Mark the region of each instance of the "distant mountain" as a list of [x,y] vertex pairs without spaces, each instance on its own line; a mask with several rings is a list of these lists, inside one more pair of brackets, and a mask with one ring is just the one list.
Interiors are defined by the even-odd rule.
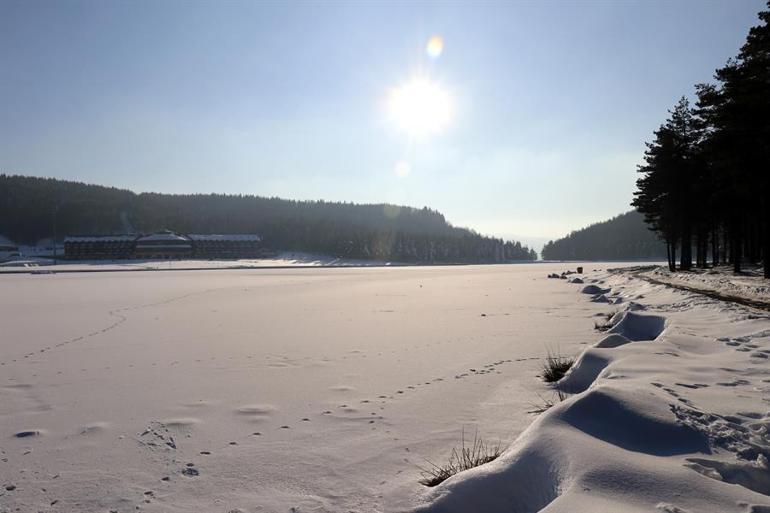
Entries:
[[642,214],[633,210],[606,221],[597,223],[571,233],[567,236],[558,240],[548,242],[543,248],[541,257],[545,260],[621,260],[666,259],[666,246],[648,227]]
[[244,195],[201,194],[187,195],[149,193],[136,194],[127,190],[53,179],[0,174],[0,233],[19,243],[30,243],[53,236],[60,240],[66,235],[104,235],[125,233],[128,228],[147,233],[163,229],[184,233],[262,234],[267,245],[278,250],[305,251],[355,258],[424,262],[499,262],[537,259],[536,253],[520,243],[482,236],[472,230],[451,226],[440,213],[426,207],[421,209],[387,204],[359,204],[316,201],[299,201]]

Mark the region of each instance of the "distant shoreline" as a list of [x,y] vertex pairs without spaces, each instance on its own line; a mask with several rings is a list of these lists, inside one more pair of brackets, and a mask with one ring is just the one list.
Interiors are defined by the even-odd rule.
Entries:
[[[164,261],[151,262],[159,267],[137,267],[125,268],[107,267],[114,264],[109,263],[101,264],[93,264],[77,262],[68,262],[64,264],[55,264],[25,267],[0,267],[0,275],[27,274],[59,274],[90,273],[133,272],[204,271],[247,270],[277,270],[300,269],[345,269],[409,267],[449,267],[532,264],[543,263],[538,261],[503,262],[489,263],[433,263],[429,264],[419,263],[387,262],[336,264],[287,264],[265,265],[233,265],[211,266],[181,267],[161,267]],[[61,269],[50,269],[56,265],[84,265],[93,266],[93,268]]]
[[[367,263],[358,261],[349,263],[313,264],[259,264],[251,265],[247,264],[237,265],[237,261],[219,260],[213,261],[224,265],[162,267],[167,263],[184,264],[185,260],[155,261],[139,261],[129,260],[94,263],[90,261],[63,261],[59,263],[37,265],[33,262],[28,266],[9,266],[10,261],[0,265],[0,275],[27,274],[65,274],[88,273],[131,272],[188,271],[256,270],[319,269],[356,268],[423,267],[489,266],[493,265],[548,264],[587,264],[626,263],[631,262],[663,265],[662,261],[642,260],[629,260],[583,261],[579,260],[561,261],[552,261],[544,260],[479,263],[449,262],[427,263],[392,262],[375,262]],[[114,267],[121,265],[151,265],[156,267]],[[59,266],[85,266],[76,268],[52,268]],[[234,262],[228,266],[227,262]]]

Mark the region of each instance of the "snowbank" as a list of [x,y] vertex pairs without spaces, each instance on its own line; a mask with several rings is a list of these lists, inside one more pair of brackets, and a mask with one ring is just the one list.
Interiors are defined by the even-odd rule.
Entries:
[[581,292],[585,294],[594,295],[607,294],[611,289],[603,288],[595,284],[591,284],[587,285],[581,289]]
[[624,311],[619,319],[613,319],[614,326],[608,332],[612,334],[619,334],[632,341],[653,340],[657,338],[663,331],[665,327],[665,318],[657,315],[647,315],[635,313],[632,311]]
[[593,346],[596,348],[613,348],[621,346],[631,342],[632,341],[624,336],[619,334],[614,333],[602,339]]
[[710,293],[730,299],[737,299],[752,303],[763,304],[766,308],[770,306],[770,282],[762,278],[762,267],[749,267],[740,275],[733,274],[731,267],[724,266],[714,269],[695,269],[691,271],[673,273],[665,267],[657,267],[653,269],[641,269],[637,274],[642,278],[657,282],[695,291]]
[[[602,277],[618,297],[645,301],[644,306],[634,301],[614,317],[610,334],[582,353],[568,374],[555,386],[573,395],[544,413],[494,462],[456,475],[423,495],[424,504],[415,510],[424,513],[457,513],[475,511],[488,513],[661,512],[674,513],[770,513],[770,411],[770,369],[766,364],[770,349],[770,317],[754,311],[637,280],[621,273]],[[610,294],[608,289],[583,287],[585,294]],[[644,308],[656,313],[636,313]]]
[[600,374],[609,364],[613,360],[612,353],[605,349],[601,349],[591,348],[584,351],[576,361],[568,372],[556,385],[560,390],[570,393],[580,393],[587,389],[596,379]]

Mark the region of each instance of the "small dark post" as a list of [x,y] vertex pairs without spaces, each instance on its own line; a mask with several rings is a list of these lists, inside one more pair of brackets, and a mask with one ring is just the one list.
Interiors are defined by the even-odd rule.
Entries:
[[57,217],[58,203],[55,197],[53,206],[52,217],[52,229],[53,235],[52,233],[53,249],[53,262],[55,266],[57,263],[57,248],[56,244],[57,232]]

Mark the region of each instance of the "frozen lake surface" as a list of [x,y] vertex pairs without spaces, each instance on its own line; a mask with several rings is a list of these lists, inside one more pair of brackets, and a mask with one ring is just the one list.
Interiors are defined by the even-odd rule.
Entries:
[[548,350],[574,355],[596,340],[592,318],[611,307],[591,302],[561,280],[544,279],[547,273],[566,270],[565,263],[489,266],[96,273],[0,276],[0,484],[16,486],[0,497],[0,511],[136,511],[280,512],[401,511],[412,508],[425,487],[417,483],[426,460],[444,461],[463,431],[508,445],[534,420],[526,412],[553,393],[536,377]]

